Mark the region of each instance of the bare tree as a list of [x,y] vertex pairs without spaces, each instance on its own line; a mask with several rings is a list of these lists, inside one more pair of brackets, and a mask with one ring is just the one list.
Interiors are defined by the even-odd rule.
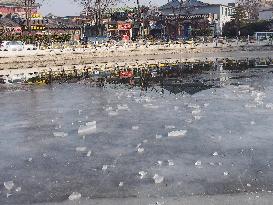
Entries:
[[118,5],[116,4],[122,1],[120,0],[73,0],[77,3],[83,7],[83,13],[86,17],[95,22],[95,24],[99,29],[100,27],[100,35],[102,31],[101,30],[103,22],[102,23],[103,17],[103,16],[107,11],[109,9],[116,5]]
[[248,18],[254,20],[258,19],[259,14],[259,10],[265,5],[262,1],[258,0],[243,0],[245,1],[239,2],[239,6],[240,6],[244,7],[248,15]]

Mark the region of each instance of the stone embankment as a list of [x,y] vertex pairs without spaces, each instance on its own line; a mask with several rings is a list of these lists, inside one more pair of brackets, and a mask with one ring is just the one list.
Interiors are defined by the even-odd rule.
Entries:
[[207,45],[203,44],[198,46],[174,44],[175,45],[159,45],[135,47],[131,46],[122,46],[102,47],[83,49],[78,49],[74,50],[70,49],[62,50],[48,50],[26,51],[0,52],[0,75],[7,74],[25,72],[38,72],[51,69],[53,70],[78,68],[80,69],[85,67],[92,68],[112,69],[116,66],[134,66],[148,64],[155,64],[169,62],[201,61],[206,60],[225,59],[227,58],[237,60],[247,58],[269,58],[273,57],[273,46],[252,45],[230,46],[213,47],[213,44]]

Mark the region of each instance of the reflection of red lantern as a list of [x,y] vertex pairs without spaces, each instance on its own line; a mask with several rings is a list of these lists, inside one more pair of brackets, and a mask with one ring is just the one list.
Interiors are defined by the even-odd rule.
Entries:
[[15,33],[21,33],[22,31],[23,30],[19,27],[18,27],[16,28],[15,29]]
[[127,41],[129,41],[129,36],[127,35],[123,35],[122,40]]

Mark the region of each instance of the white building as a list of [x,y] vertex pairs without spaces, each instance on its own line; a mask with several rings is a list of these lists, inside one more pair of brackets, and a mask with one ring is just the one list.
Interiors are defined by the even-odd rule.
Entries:
[[159,11],[164,15],[209,15],[207,14],[214,16],[214,21],[217,22],[219,30],[220,35],[222,32],[223,26],[228,22],[232,20],[231,18],[235,8],[234,7],[221,4],[210,4],[195,0],[189,0],[184,3],[182,3],[178,0],[173,0],[159,8]]
[[259,20],[272,20],[273,18],[273,8],[268,8],[270,9],[264,9],[260,11],[259,12]]

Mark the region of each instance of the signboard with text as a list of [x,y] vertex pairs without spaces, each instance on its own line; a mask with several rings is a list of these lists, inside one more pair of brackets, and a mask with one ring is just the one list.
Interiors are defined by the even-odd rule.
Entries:
[[205,19],[210,17],[210,14],[197,14],[193,15],[188,15],[172,16],[167,16],[165,17],[167,21],[168,20],[185,20],[200,19]]
[[131,23],[119,23],[118,26],[118,30],[130,30],[132,27]]

